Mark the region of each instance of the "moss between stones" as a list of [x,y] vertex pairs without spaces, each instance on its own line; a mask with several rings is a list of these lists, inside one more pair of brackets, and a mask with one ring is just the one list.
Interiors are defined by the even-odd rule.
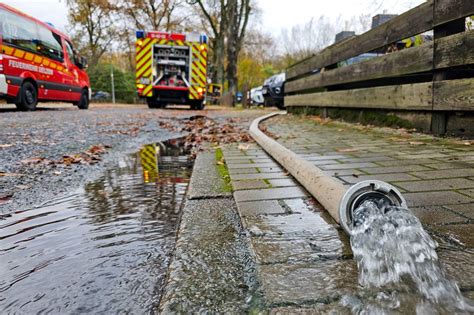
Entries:
[[[224,184],[221,188],[221,192],[233,192],[230,176],[225,162],[223,153],[221,149],[217,148],[215,152],[216,165],[219,176],[220,175],[223,180]],[[219,162],[224,162],[222,163],[217,163]]]

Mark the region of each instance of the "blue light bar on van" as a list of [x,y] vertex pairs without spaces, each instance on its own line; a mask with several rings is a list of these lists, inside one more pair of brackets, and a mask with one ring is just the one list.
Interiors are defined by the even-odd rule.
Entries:
[[200,34],[200,43],[202,44],[206,44],[208,40],[208,39],[207,35],[202,34],[201,36]]
[[136,38],[138,39],[145,38],[145,32],[142,30],[137,30],[136,33]]

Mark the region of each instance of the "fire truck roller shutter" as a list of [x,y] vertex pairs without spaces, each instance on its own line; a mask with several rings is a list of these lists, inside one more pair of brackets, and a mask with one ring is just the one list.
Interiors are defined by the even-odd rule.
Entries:
[[192,59],[191,78],[190,99],[202,99],[204,90],[206,86],[206,79],[207,57],[207,45],[203,44],[192,43]]
[[143,88],[142,96],[152,96],[152,53],[153,45],[158,41],[155,39],[145,38],[137,40],[136,45],[136,85],[143,84],[143,79],[147,80],[148,83],[144,89]]

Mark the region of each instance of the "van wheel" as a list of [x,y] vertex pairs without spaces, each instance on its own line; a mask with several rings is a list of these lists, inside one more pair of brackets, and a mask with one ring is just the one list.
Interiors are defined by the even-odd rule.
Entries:
[[38,101],[38,94],[36,88],[31,82],[27,81],[22,84],[22,85],[20,89],[19,96],[19,100],[16,104],[17,109],[23,111],[34,111],[36,108]]
[[89,105],[89,98],[88,91],[84,89],[81,94],[81,97],[78,103],[77,102],[77,107],[80,109],[84,110],[88,109]]

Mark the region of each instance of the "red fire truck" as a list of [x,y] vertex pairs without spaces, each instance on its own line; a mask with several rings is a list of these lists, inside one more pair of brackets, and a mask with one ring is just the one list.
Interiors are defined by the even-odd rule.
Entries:
[[188,104],[193,109],[203,110],[206,94],[207,50],[207,36],[194,33],[183,34],[179,33],[170,33],[154,31],[148,32],[136,31],[136,82],[137,92],[140,97],[145,98],[150,108],[164,107],[168,104]]
[[30,111],[35,109],[38,101],[62,101],[71,102],[81,109],[88,109],[91,91],[88,76],[85,71],[86,65],[85,59],[77,55],[69,38],[53,27],[4,4],[0,3],[0,98],[5,99],[10,103],[15,103],[19,110]]

